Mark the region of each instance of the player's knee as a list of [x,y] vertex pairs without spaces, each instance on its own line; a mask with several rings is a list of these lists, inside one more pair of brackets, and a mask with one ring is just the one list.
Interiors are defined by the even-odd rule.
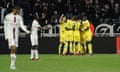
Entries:
[[34,45],[33,47],[32,45],[32,49],[38,49],[38,45]]
[[35,45],[35,49],[38,49],[38,45]]
[[87,44],[91,44],[93,42],[91,41],[87,41]]
[[11,48],[11,53],[16,53],[16,48]]
[[14,45],[10,47],[11,50],[15,50],[16,49],[16,45],[15,47]]
[[80,44],[78,43],[80,42],[75,42],[76,45]]

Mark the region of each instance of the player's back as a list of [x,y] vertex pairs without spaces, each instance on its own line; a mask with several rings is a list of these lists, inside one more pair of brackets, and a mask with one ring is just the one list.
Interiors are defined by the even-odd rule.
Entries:
[[90,29],[90,24],[88,20],[84,20],[86,21],[82,21],[81,30],[82,30],[81,33],[81,37],[83,38],[80,38],[84,41],[93,39],[92,38],[92,33]]
[[75,21],[74,28],[74,30],[78,30],[79,32],[80,26],[80,21]]
[[73,20],[68,19],[66,25],[65,24],[66,32],[66,37],[68,41],[73,41]]

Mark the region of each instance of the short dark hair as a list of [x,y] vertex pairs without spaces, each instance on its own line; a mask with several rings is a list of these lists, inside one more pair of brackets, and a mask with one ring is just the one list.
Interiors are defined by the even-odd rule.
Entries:
[[18,6],[14,6],[13,9],[20,10],[20,7]]

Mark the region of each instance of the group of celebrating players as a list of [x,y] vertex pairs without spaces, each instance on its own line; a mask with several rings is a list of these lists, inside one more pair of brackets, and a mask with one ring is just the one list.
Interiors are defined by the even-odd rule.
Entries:
[[88,55],[92,55],[93,54],[92,45],[92,39],[94,27],[93,26],[89,21],[90,20],[88,20],[86,15],[83,15],[81,19],[77,18],[77,16],[73,16],[69,19],[68,20],[64,14],[62,14],[59,20],[60,24],[60,42],[58,50],[59,55],[64,55],[62,56],[69,55],[83,55],[88,53]]

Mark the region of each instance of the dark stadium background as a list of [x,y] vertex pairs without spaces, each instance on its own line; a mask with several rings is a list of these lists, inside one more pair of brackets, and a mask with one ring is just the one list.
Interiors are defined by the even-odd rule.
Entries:
[[[59,24],[58,20],[60,16],[62,13],[66,15],[69,18],[74,15],[78,16],[78,18],[81,18],[85,13],[92,24],[93,24],[95,28],[99,25],[104,23],[110,25],[114,24],[117,26],[119,26],[120,22],[120,0],[0,0],[0,25],[1,27],[3,26],[3,22],[2,15],[3,17],[8,13],[9,13],[12,7],[16,5],[18,5],[21,7],[21,11],[20,14],[23,15],[24,23],[24,24],[28,26],[29,30],[30,29],[32,21],[33,15],[36,14],[38,15],[39,19],[39,21],[42,26],[50,24],[54,27],[58,25]],[[108,36],[98,37],[94,36],[93,41],[93,49],[94,53],[116,53],[116,37],[118,36],[111,36],[113,37]],[[40,37],[39,40],[40,46],[39,44],[39,49],[40,53],[48,53],[52,54],[53,53],[57,53],[57,50],[59,42],[59,36],[51,37]],[[19,53],[29,53],[30,51],[31,43],[30,45],[29,35],[24,35],[26,36],[20,37],[18,52]],[[3,29],[4,28],[1,28],[0,29],[0,53],[9,53],[8,44],[7,46],[7,41],[4,40]],[[59,33],[59,30],[57,30],[57,33]],[[116,31],[116,26],[115,29]],[[39,34],[40,36],[40,31]],[[5,12],[2,12],[3,11]]]

